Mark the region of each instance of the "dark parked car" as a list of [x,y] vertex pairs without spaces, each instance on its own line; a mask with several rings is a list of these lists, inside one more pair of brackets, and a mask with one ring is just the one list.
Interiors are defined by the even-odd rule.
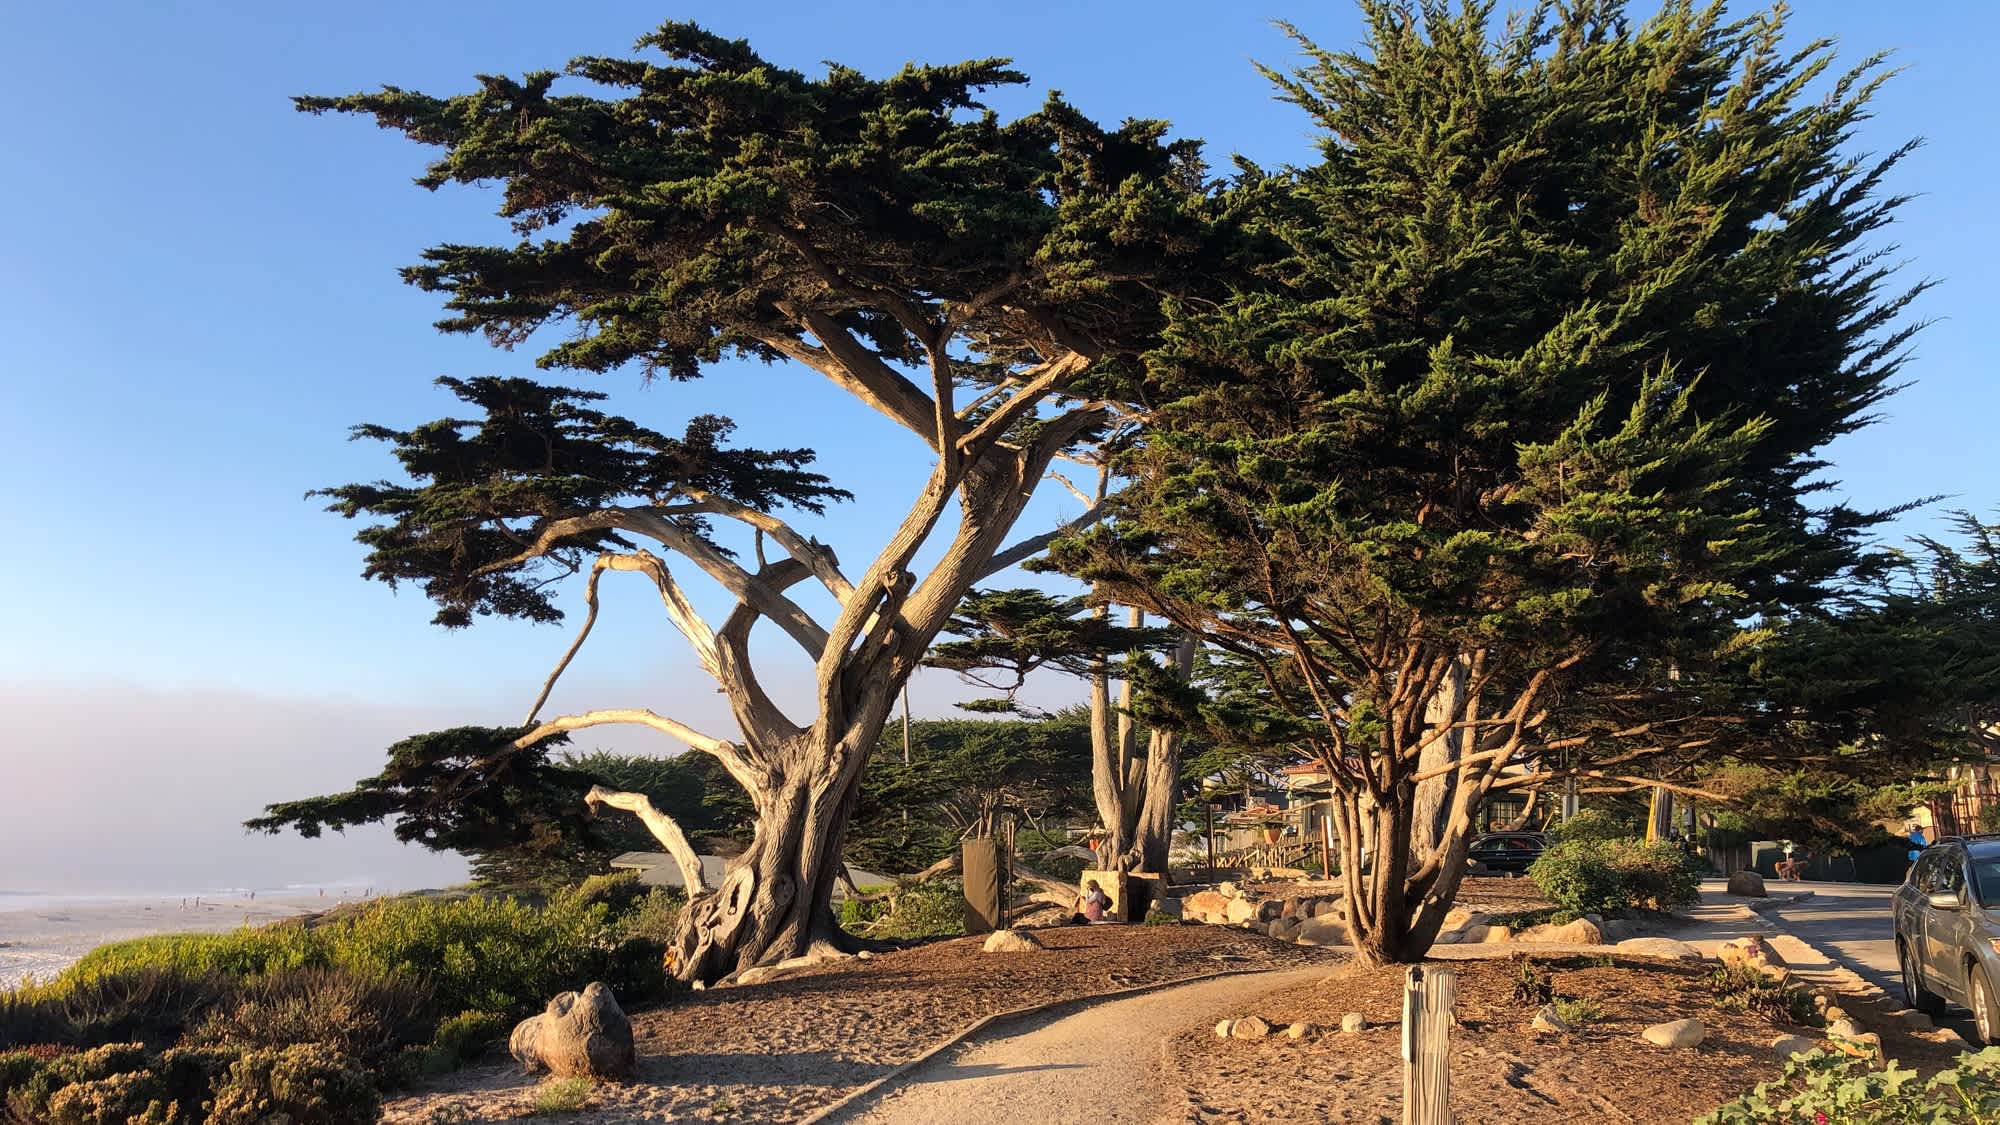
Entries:
[[1469,851],[1468,859],[1489,871],[1520,874],[1540,856],[1547,846],[1546,838],[1538,833],[1510,832],[1483,835],[1474,841]]
[[1892,898],[1894,933],[1904,992],[1911,1007],[1934,1015],[1949,1001],[1971,1009],[1981,1042],[2000,1044],[2000,952],[2000,862],[2000,838],[1946,838],[1924,851]]

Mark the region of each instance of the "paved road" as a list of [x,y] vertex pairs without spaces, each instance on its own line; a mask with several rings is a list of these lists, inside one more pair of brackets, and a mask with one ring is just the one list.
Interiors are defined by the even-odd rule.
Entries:
[[[1813,896],[1797,903],[1765,907],[1762,911],[1771,922],[1816,947],[1879,988],[1898,1005],[1905,1003],[1895,951],[1891,902],[1894,886],[1818,882],[1770,883],[1774,895],[1809,890]],[[1938,1020],[1939,1024],[1957,1031],[1970,1042],[1975,1034],[1970,1012],[1954,1007]]]
[[1793,904],[1765,908],[1763,912],[1783,928],[1819,948],[1895,998],[1901,996],[1890,909],[1893,886],[1816,882],[1786,882],[1769,884],[1774,895],[1811,891],[1812,897]]
[[1096,1005],[1049,1024],[974,1043],[917,1067],[894,1091],[852,1114],[833,1118],[845,1125],[1010,1125],[1028,1120],[1041,1125],[1094,1125],[1153,1122],[1158,1116],[1156,1071],[1168,1037],[1212,1018],[1216,1010],[1247,1008],[1261,995],[1325,977],[1333,966],[1241,975],[1199,982]]

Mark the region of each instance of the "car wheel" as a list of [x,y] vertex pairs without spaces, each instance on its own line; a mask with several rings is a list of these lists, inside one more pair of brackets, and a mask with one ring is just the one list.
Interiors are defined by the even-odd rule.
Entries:
[[1935,1016],[1943,1012],[1945,1005],[1941,997],[1923,988],[1918,972],[1903,943],[1898,941],[1897,949],[1903,989],[1908,1006],[1926,1014]]
[[1984,969],[1975,964],[1968,963],[1968,1000],[1975,1019],[1978,1041],[1981,1045],[2000,1044],[2000,1012],[1995,1011],[1995,996]]

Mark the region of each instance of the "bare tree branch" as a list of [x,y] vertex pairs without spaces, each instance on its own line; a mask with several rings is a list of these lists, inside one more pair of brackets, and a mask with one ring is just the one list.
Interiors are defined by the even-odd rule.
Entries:
[[601,804],[633,813],[641,820],[675,861],[683,876],[685,894],[689,900],[708,891],[700,860],[681,828],[670,816],[658,810],[646,794],[613,790],[595,784],[585,796],[585,803],[594,810]]
[[596,709],[546,721],[513,740],[511,744],[515,749],[525,749],[555,734],[606,725],[632,725],[648,727],[682,741],[694,749],[712,755],[747,789],[754,792],[761,783],[761,773],[745,755],[742,747],[735,743],[704,734],[678,721],[646,709]]

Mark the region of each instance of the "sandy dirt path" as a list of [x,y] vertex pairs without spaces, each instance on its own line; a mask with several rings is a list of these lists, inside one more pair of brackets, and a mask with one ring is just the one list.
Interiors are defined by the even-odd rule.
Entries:
[[1032,1120],[1040,1125],[1094,1125],[1153,1122],[1163,1109],[1160,1069],[1167,1040],[1192,1023],[1208,1021],[1218,1012],[1250,1010],[1259,996],[1326,977],[1333,966],[1228,976],[1100,1004],[1042,1026],[1030,1026],[998,1038],[977,1040],[921,1065],[896,1083],[894,1090],[830,1121],[863,1125],[994,1125]]

